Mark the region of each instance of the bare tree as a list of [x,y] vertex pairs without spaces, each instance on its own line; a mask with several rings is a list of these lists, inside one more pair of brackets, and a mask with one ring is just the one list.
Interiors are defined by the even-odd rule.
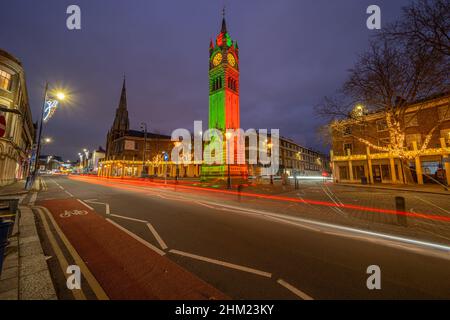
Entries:
[[[330,130],[351,136],[374,150],[389,153],[402,160],[402,164],[406,164],[408,160],[421,154],[428,146],[434,133],[439,126],[439,121],[427,133],[421,146],[415,151],[408,150],[405,130],[408,126],[408,122],[413,120],[426,104],[416,102],[437,94],[449,91],[449,56],[442,53],[442,50],[434,49],[432,41],[424,43],[421,39],[400,41],[392,36],[396,31],[395,27],[402,25],[406,26],[417,22],[404,20],[392,26],[390,30],[384,32],[372,39],[368,51],[359,56],[358,60],[353,68],[349,70],[349,75],[338,95],[325,98],[322,104],[317,107],[318,114],[330,120]],[[370,130],[365,130],[372,113],[378,113],[382,115],[388,132],[389,143],[379,145],[377,137],[370,137]],[[412,115],[409,108],[413,102],[417,107]],[[416,11],[416,3],[404,12]],[[425,0],[422,0],[421,3],[429,3]],[[440,44],[440,49],[445,47]]]
[[416,47],[421,47],[430,50],[435,50],[447,56],[450,56],[450,0],[418,0],[403,9],[403,19],[389,26],[385,29],[384,34],[391,39],[404,42]]

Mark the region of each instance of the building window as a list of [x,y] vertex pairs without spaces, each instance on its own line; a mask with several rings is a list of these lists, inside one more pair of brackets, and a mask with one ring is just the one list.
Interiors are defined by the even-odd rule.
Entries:
[[342,180],[348,180],[349,178],[348,167],[346,166],[340,166],[339,169],[339,178]]
[[350,150],[350,154],[354,153],[353,152],[353,148],[352,143],[344,143],[343,147],[344,151],[344,154],[347,155],[347,150]]
[[11,74],[8,73],[8,72],[1,70],[0,71],[0,88],[9,91],[11,88]]
[[410,150],[413,149],[413,143],[414,141],[417,142],[417,147],[420,148],[421,142],[421,134],[410,134],[405,136],[405,141],[407,146]]
[[405,117],[405,128],[414,127],[418,126],[418,120],[417,113],[413,113],[415,114],[406,114]]
[[444,138],[445,142],[448,148],[449,146],[450,148],[450,129],[444,129],[446,130],[441,130],[441,137]]
[[377,126],[377,131],[379,132],[386,131],[388,129],[386,120],[379,120],[376,122]]
[[343,132],[343,136],[350,136],[352,134],[352,130],[350,126],[346,126],[348,127],[345,127]]

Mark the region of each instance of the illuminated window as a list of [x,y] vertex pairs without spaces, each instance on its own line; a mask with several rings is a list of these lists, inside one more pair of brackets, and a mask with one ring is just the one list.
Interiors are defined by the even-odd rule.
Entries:
[[352,130],[350,126],[348,126],[344,128],[343,136],[344,134],[344,136],[348,136],[352,134]]
[[11,88],[11,74],[2,70],[0,70],[0,88],[6,90],[10,90]]
[[353,148],[353,147],[352,143],[344,143],[343,147],[344,151],[344,153],[346,156],[348,151],[346,150],[350,150],[350,154],[352,154]]

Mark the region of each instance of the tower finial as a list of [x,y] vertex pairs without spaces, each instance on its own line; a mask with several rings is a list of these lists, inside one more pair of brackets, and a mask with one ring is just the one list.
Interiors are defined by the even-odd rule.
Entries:
[[223,33],[227,33],[227,29],[225,19],[225,6],[224,4],[222,11],[222,25],[221,32]]

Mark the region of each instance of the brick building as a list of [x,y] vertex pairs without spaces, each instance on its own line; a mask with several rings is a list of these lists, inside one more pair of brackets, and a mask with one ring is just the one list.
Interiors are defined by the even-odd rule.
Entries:
[[[340,121],[339,126],[345,130],[335,130],[332,123],[332,146],[331,157],[335,182],[365,183],[367,178],[367,183],[409,183],[405,171],[410,171],[414,183],[422,184],[427,183],[448,183],[450,179],[450,94],[444,94],[407,105],[402,112],[403,116],[400,125],[405,135],[401,158],[393,152],[389,152],[372,147],[375,146],[385,147],[391,143],[389,131],[386,120],[386,112],[377,112],[363,115],[364,119],[364,126],[351,119]],[[369,142],[361,142],[361,136]]]

